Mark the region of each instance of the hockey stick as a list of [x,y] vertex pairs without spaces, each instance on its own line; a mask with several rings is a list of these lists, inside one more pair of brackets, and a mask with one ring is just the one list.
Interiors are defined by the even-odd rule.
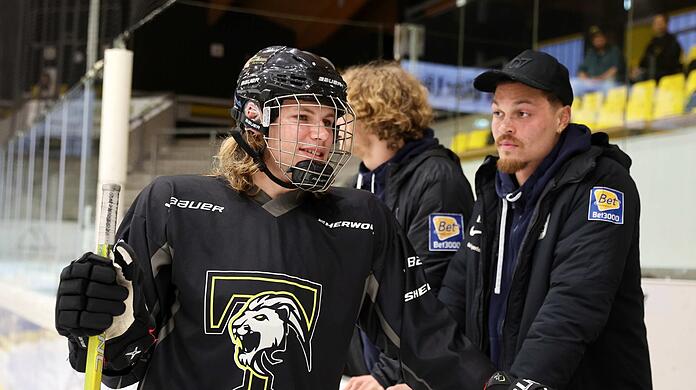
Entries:
[[[97,240],[97,247],[96,254],[104,257],[109,258],[115,239],[119,195],[121,187],[117,184],[102,184],[101,212]],[[89,337],[85,374],[84,390],[99,390],[101,387],[101,381],[105,340],[105,333],[98,335]]]

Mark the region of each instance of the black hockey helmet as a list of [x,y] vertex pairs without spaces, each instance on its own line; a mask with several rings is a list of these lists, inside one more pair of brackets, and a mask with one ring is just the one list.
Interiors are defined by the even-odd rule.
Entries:
[[[246,62],[238,78],[232,111],[232,115],[240,126],[261,131],[265,134],[269,126],[245,117],[243,108],[250,99],[262,107],[271,99],[291,95],[313,94],[323,98],[323,101],[330,102],[332,97],[346,102],[347,97],[346,84],[331,62],[325,58],[299,49],[282,46],[271,46],[260,51]],[[271,123],[275,118],[264,118],[264,123]]]
[[[247,61],[240,74],[234,96],[234,104],[232,114],[238,124],[232,134],[240,145],[255,161],[266,175],[281,186],[312,191],[323,191],[329,188],[339,171],[349,159],[352,151],[352,135],[355,118],[354,112],[347,103],[346,84],[331,62],[324,58],[308,52],[283,46],[271,46],[260,51]],[[333,110],[334,119],[329,129],[333,139],[332,147],[316,152],[318,145],[308,145],[314,147],[316,158],[307,158],[285,150],[280,151],[280,144],[288,146],[288,140],[270,137],[269,126],[281,124],[275,122],[280,113],[281,107],[293,104],[303,107],[315,107]],[[269,172],[263,159],[264,150],[254,151],[241,135],[248,130],[257,131],[263,135],[266,142],[266,147],[289,181],[277,178]],[[255,104],[261,115],[249,118],[246,113],[247,104]],[[292,154],[292,161],[285,161],[280,156]],[[298,117],[297,123],[299,135],[300,122]]]

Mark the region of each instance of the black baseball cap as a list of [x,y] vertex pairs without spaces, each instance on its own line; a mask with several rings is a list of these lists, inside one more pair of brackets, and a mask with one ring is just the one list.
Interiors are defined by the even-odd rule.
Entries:
[[516,81],[532,87],[553,93],[565,105],[572,105],[573,99],[573,93],[567,68],[551,55],[542,52],[531,50],[526,50],[507,63],[501,70],[488,70],[477,76],[474,80],[474,86],[478,91],[493,93],[500,81]]

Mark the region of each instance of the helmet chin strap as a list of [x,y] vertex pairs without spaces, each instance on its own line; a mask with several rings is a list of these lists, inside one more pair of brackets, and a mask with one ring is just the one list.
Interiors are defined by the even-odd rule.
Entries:
[[288,171],[292,176],[292,181],[297,184],[298,188],[308,191],[311,191],[325,188],[334,170],[331,166],[323,162],[314,160],[302,160],[288,170]]
[[252,148],[244,138],[242,132],[239,128],[236,128],[231,131],[231,134],[238,144],[253,160],[264,174],[275,183],[285,188],[292,189],[297,189],[297,186],[282,180],[271,173],[263,158],[264,147],[261,151],[257,151]]

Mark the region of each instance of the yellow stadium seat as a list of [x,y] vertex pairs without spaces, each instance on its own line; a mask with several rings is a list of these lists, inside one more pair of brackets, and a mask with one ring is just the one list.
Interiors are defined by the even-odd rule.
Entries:
[[690,72],[686,81],[685,97],[690,97],[693,92],[696,91],[696,69]]
[[[692,70],[689,74],[686,80],[685,95],[685,104],[687,107],[689,103],[696,90],[696,70]],[[690,110],[690,113],[696,113],[696,107]]]
[[584,110],[590,110],[596,113],[600,108],[603,102],[603,94],[600,90],[596,92],[588,93],[584,95],[582,105]]
[[580,109],[574,112],[571,106],[572,117],[572,121],[576,123],[583,124],[591,128],[595,126],[597,118],[597,114],[602,104],[603,96],[602,92],[594,92],[586,94],[577,100],[581,100],[579,104]]
[[595,128],[599,130],[615,127],[619,127],[624,125],[624,118],[627,96],[627,87],[625,86],[611,88],[607,93],[606,98],[598,114],[597,121]]
[[662,77],[660,80],[657,88],[653,116],[654,120],[682,114],[684,110],[685,98],[684,94],[685,88],[685,77],[683,73],[679,73]]
[[578,96],[573,97],[573,104],[570,108],[570,114],[573,116],[569,119],[573,122],[578,123],[577,118],[580,114],[582,110],[582,95]]
[[688,54],[684,63],[688,66],[693,60],[696,60],[696,45],[692,45],[689,50]]
[[630,96],[628,100],[626,111],[626,122],[629,123],[635,122],[648,121],[652,119],[654,94],[656,87],[655,80],[646,80],[635,84],[632,86]]
[[489,130],[476,130],[469,133],[468,135],[467,150],[482,148],[488,145],[488,141],[490,132]]
[[584,110],[577,111],[572,111],[572,122],[585,125],[592,129],[595,125],[595,117],[593,114],[589,113]]
[[461,132],[454,135],[452,140],[450,149],[456,154],[461,154],[467,150],[468,133]]

